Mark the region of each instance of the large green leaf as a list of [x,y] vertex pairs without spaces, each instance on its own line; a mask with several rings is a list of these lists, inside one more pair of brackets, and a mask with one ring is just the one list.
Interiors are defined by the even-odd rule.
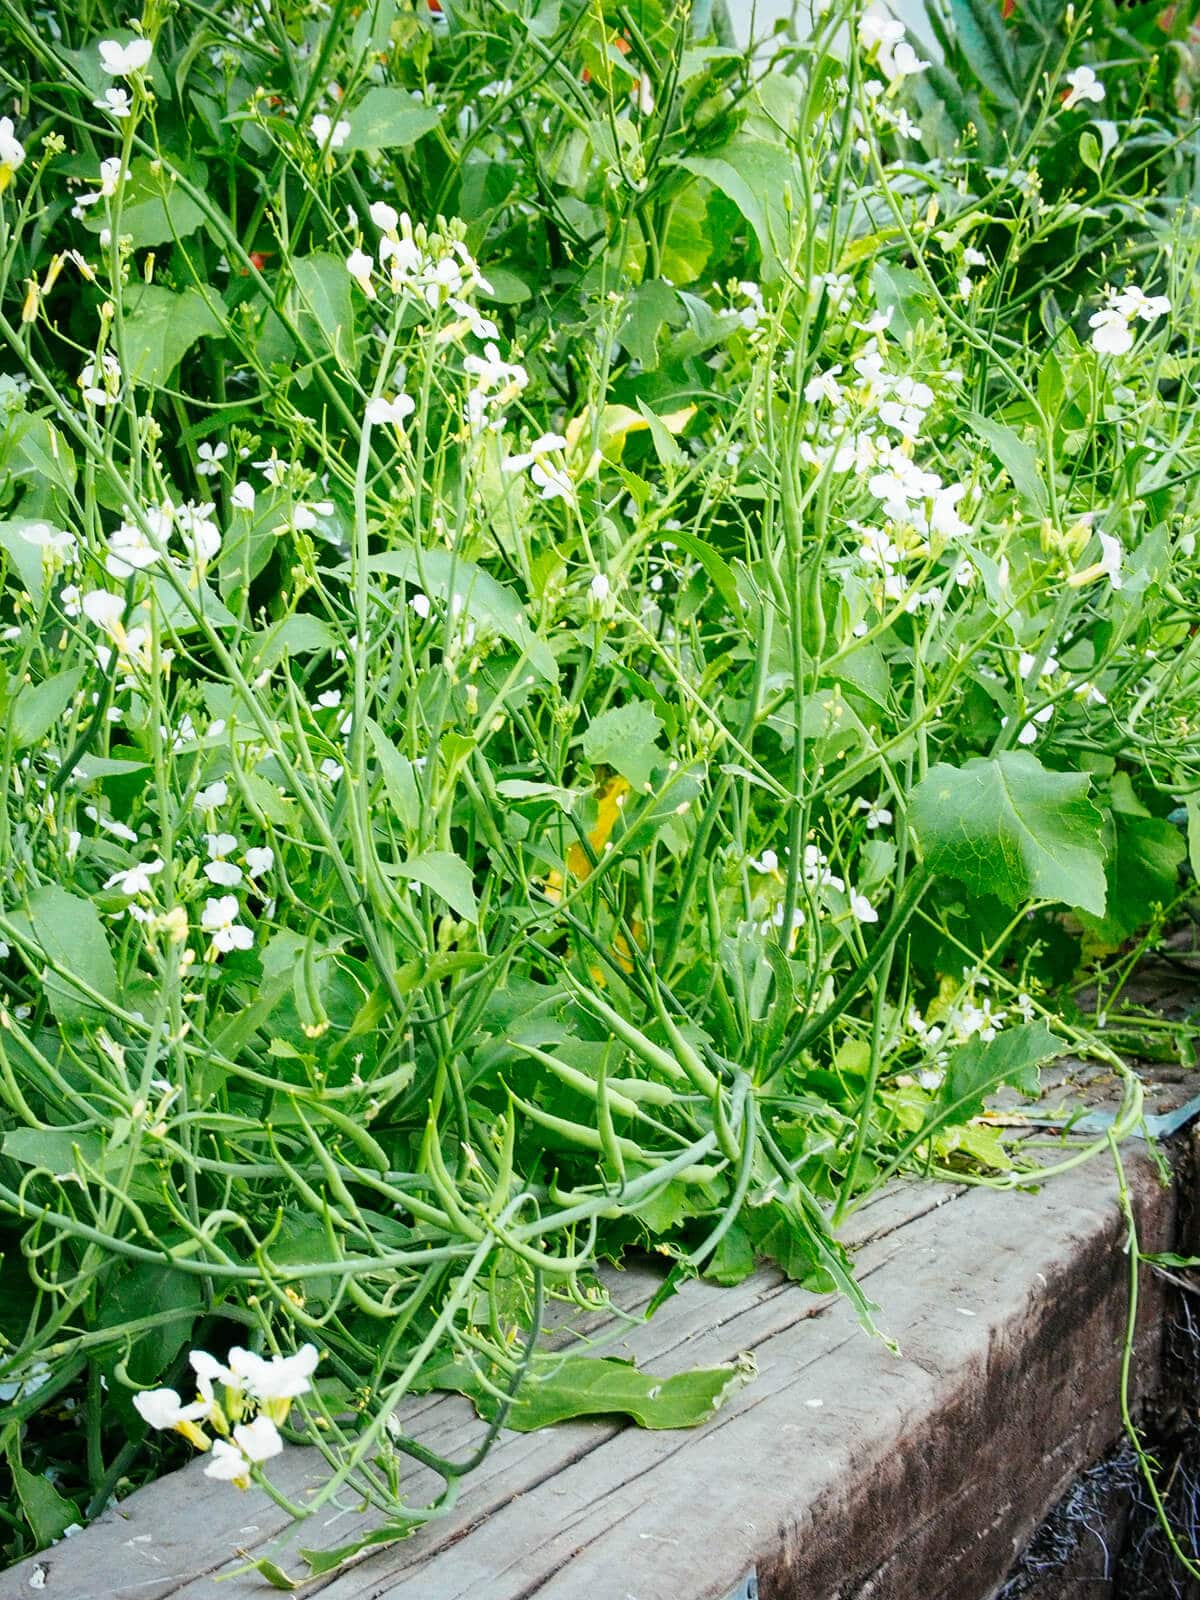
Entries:
[[[139,156],[131,164],[121,194],[119,230],[122,237],[129,237],[135,248],[166,243],[194,232],[204,220],[204,210],[181,185],[168,163]],[[84,227],[97,234],[109,227],[108,210],[98,202],[85,214]],[[204,191],[207,180],[205,170],[200,164],[180,165],[181,175],[197,190]]]
[[677,164],[722,190],[735,205],[752,228],[759,246],[765,279],[778,276],[781,257],[787,256],[793,221],[785,196],[799,197],[801,187],[794,157],[785,146],[771,143],[742,130],[712,156],[681,157]]
[[346,367],[353,366],[356,348],[351,280],[342,260],[327,252],[317,252],[291,260],[294,284],[288,298],[290,316],[295,327],[311,349],[318,353],[328,347]]
[[[624,1414],[646,1429],[673,1429],[697,1426],[710,1419],[727,1399],[756,1375],[751,1361],[680,1373],[665,1379],[639,1370],[629,1363],[612,1358],[538,1356],[508,1414],[505,1425],[518,1432],[528,1432],[576,1417]],[[495,1414],[496,1398],[471,1369],[456,1363],[439,1369],[433,1376],[433,1386],[466,1394],[485,1417]]]
[[350,133],[342,147],[348,150],[373,150],[409,147],[439,124],[439,114],[431,108],[417,101],[405,89],[379,86],[368,90],[358,105],[349,115]]
[[1021,103],[1021,92],[1013,67],[1013,46],[1004,29],[999,6],[994,0],[949,0],[950,12],[958,44],[981,86],[996,99],[1015,110]]
[[1177,893],[1179,868],[1187,854],[1187,844],[1181,833],[1168,821],[1119,812],[1113,815],[1112,843],[1106,870],[1108,890],[1104,917],[1084,916],[1084,923],[1098,940],[1116,946],[1146,924],[1153,905],[1167,905]]
[[11,912],[11,923],[64,971],[64,977],[47,969],[43,981],[49,1006],[60,1023],[84,1019],[95,1020],[97,1008],[87,997],[73,978],[105,998],[116,998],[116,970],[101,920],[90,900],[81,898],[56,885],[45,885],[30,896],[25,909]]
[[127,376],[135,383],[153,387],[165,381],[187,351],[198,339],[219,334],[222,329],[221,319],[205,294],[195,287],[176,293],[153,283],[132,286],[127,296],[122,328],[123,366]]
[[970,759],[962,768],[938,763],[911,794],[909,815],[931,869],[957,879],[975,894],[993,895],[1012,908],[1033,897],[1060,902],[1100,916],[1104,911],[1106,894],[1101,816],[1088,797],[1089,778],[1084,774],[1049,771],[1029,752],[1007,751],[995,757]]

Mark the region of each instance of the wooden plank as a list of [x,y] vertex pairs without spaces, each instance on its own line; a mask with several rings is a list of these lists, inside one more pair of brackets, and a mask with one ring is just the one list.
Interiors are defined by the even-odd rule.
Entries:
[[[942,1504],[961,1529],[977,1509],[969,1482],[951,1486],[936,1477],[961,1463],[952,1424],[986,1468],[987,1493],[1009,1508],[980,1557],[1045,1508],[1069,1473],[1113,1430],[1113,1318],[1119,1318],[1121,1258],[1111,1170],[1099,1163],[1026,1195],[905,1185],[877,1197],[852,1219],[859,1274],[905,1351],[899,1362],[860,1332],[844,1302],[810,1294],[765,1271],[730,1291],[693,1283],[617,1346],[662,1373],[755,1352],[761,1375],[703,1430],[653,1435],[600,1420],[504,1438],[465,1487],[457,1510],[413,1539],[306,1591],[333,1600],[627,1600],[722,1600],[746,1570],[757,1565],[766,1597],[796,1593],[817,1600],[855,1590],[822,1586],[849,1549],[862,1550],[864,1583],[873,1571],[885,1586],[870,1593],[905,1595],[918,1559],[938,1558],[963,1580],[962,1556],[937,1545],[945,1523],[914,1508]],[[52,1600],[262,1600],[261,1579],[228,1579],[231,1547],[265,1551],[284,1520],[264,1496],[209,1483],[198,1463],[135,1494],[88,1532],[38,1557]],[[407,1413],[420,1437],[445,1453],[465,1453],[481,1428],[460,1400],[444,1397],[413,1404]],[[998,1463],[987,1456],[991,1406],[1019,1419],[1004,1436],[1023,1494],[1000,1492]],[[293,1496],[315,1489],[323,1477],[313,1452],[294,1450],[276,1465],[275,1479]],[[362,1524],[352,1509],[330,1510],[303,1527],[301,1543],[344,1543]],[[1169,1208],[1145,1161],[1134,1159],[1140,1205],[1159,1234],[1169,1225]],[[658,1275],[641,1265],[615,1277],[614,1299],[631,1311],[645,1306]],[[1060,1383],[1053,1365],[1077,1361],[1079,1338],[1089,1339],[1089,1382]],[[2,1600],[28,1595],[32,1563],[0,1579]],[[1045,1352],[1037,1382],[1020,1375],[1032,1340]],[[965,1600],[970,1588],[948,1589],[947,1600]]]

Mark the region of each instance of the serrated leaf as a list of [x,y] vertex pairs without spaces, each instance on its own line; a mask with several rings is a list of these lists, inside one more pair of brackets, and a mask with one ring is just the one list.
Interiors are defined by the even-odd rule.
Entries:
[[368,90],[349,117],[350,132],[341,148],[347,150],[373,150],[409,147],[439,123],[439,113],[417,101],[404,89],[380,86]]
[[1032,1097],[1038,1091],[1037,1068],[1045,1062],[1065,1052],[1067,1046],[1040,1021],[1003,1028],[991,1041],[975,1036],[952,1054],[937,1100],[935,1119],[940,1125],[951,1121],[967,1121],[983,1112],[985,1096],[1004,1084],[1016,1087]]
[[975,894],[995,896],[1011,908],[1036,897],[1083,909],[1098,917],[1104,914],[1106,892],[1100,814],[1088,797],[1090,779],[1084,774],[1049,771],[1029,752],[1007,751],[995,757],[971,759],[960,768],[938,763],[910,796],[909,815],[931,870],[957,879]]
[[465,860],[450,851],[428,851],[407,861],[396,869],[399,876],[423,884],[445,901],[464,920],[473,923],[478,921],[478,904],[474,890],[471,871]]
[[1104,917],[1083,916],[1084,924],[1097,939],[1115,947],[1147,923],[1152,906],[1169,904],[1178,890],[1178,870],[1187,855],[1187,843],[1179,831],[1167,820],[1120,812],[1113,815],[1112,845],[1106,865],[1107,897]]
[[656,741],[664,725],[647,701],[633,701],[626,705],[609,709],[595,718],[580,739],[585,759],[593,766],[606,765],[615,769],[637,790],[644,791],[649,781],[652,768],[663,759]]

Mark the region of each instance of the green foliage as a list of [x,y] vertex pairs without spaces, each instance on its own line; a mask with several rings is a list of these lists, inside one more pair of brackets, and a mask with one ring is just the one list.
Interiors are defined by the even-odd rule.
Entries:
[[[693,1372],[661,1382],[603,1357],[547,1355],[542,1314],[604,1309],[596,1262],[646,1247],[673,1262],[662,1297],[690,1274],[736,1283],[762,1259],[877,1325],[836,1226],[896,1170],[1026,1182],[1028,1161],[981,1112],[1002,1084],[1033,1095],[1043,1061],[1098,1049],[1072,996],[1089,981],[1113,1021],[1130,967],[1189,896],[1200,851],[1200,498],[1195,9],[958,0],[929,9],[930,40],[900,40],[880,11],[834,6],[807,37],[756,53],[732,47],[720,7],[455,0],[455,5],[148,6],[4,3],[0,63],[13,130],[0,133],[0,1452],[11,1475],[3,1553],[42,1544],[171,1457],[133,1400],[153,1385],[193,1398],[189,1351],[322,1352],[289,1422],[322,1442],[338,1474],[295,1512],[313,1517],[344,1491],[381,1525],[307,1564],[321,1574],[441,1513],[466,1469],[403,1435],[401,1402],[449,1373],[495,1428],[614,1411],[653,1426],[695,1423],[747,1375]],[[410,1453],[445,1480],[431,1504],[411,1505]]]

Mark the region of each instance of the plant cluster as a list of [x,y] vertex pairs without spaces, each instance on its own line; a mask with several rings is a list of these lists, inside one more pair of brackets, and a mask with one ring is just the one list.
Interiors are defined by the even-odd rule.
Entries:
[[[404,1433],[396,1408],[413,1391],[445,1384],[472,1394],[490,1427],[595,1406],[597,1376],[536,1349],[545,1297],[602,1303],[595,1263],[641,1247],[728,1284],[765,1258],[875,1319],[834,1231],[853,1206],[900,1170],[1021,1181],[984,1098],[1002,1082],[1034,1094],[1040,1065],[1072,1046],[1125,1075],[1122,1129],[1138,1119],[1138,1084],[1060,991],[1087,969],[1112,1013],[1133,957],[1181,907],[1200,857],[1196,523],[1200,146],[1190,112],[1200,49],[1189,6],[950,0],[915,39],[880,6],[830,5],[758,51],[736,47],[721,8],[666,0],[296,0],[35,6],[0,0],[0,761],[0,1444],[13,1484],[3,1543],[10,1555],[59,1535],[136,1478],[157,1430],[181,1432],[235,1483],[257,1474],[288,1428],[326,1453],[331,1477],[300,1517],[343,1492],[386,1513],[381,1538],[401,1536],[448,1502],[469,1462],[442,1461]],[[647,1422],[698,1420],[741,1372],[631,1394],[628,1370],[603,1369]],[[446,1479],[435,1506],[410,1503],[412,1460]]]

